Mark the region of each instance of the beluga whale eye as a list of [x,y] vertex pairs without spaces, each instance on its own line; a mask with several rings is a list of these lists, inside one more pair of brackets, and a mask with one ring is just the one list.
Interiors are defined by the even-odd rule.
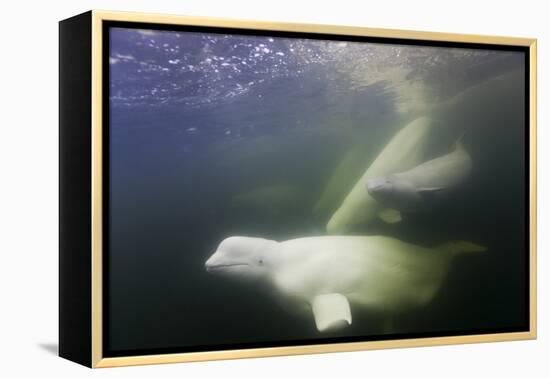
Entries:
[[260,265],[263,265],[263,260],[261,257],[258,261],[259,266]]

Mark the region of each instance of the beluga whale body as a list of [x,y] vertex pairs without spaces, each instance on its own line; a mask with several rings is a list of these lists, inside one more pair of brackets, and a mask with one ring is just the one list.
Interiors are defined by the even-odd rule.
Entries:
[[440,194],[447,193],[457,188],[466,181],[472,170],[472,159],[459,140],[455,144],[454,150],[448,154],[425,162],[407,171],[367,180],[366,188],[372,197],[385,206],[402,211],[415,211],[430,206],[430,200],[434,199]]
[[248,279],[257,287],[266,290],[281,302],[305,314],[312,313],[318,331],[336,330],[352,324],[352,313],[361,309],[379,311],[391,316],[426,304],[431,301],[441,286],[454,256],[464,252],[484,252],[484,247],[468,242],[449,243],[433,248],[427,248],[407,243],[393,238],[381,236],[325,236],[301,238],[281,242],[260,238],[233,236],[222,241],[216,251],[205,263],[206,270],[211,273],[217,273],[235,278]]
[[405,171],[418,165],[422,159],[432,125],[431,119],[427,117],[420,117],[406,125],[391,139],[357,182],[330,219],[326,226],[328,234],[344,234],[350,231],[355,226],[369,222],[378,216],[386,222],[393,222],[392,213],[387,211],[364,189],[368,179],[388,175],[392,173]]

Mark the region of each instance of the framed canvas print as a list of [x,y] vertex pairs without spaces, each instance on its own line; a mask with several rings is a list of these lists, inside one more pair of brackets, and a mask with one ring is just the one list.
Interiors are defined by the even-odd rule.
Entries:
[[99,367],[494,341],[536,338],[535,252],[536,230],[536,41],[531,39],[479,36],[333,26],[277,23],[92,11],[60,22],[60,356],[90,367]]

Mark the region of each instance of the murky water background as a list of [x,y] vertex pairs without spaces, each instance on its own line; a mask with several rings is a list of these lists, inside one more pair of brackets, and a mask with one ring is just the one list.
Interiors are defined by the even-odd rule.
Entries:
[[429,305],[394,318],[394,334],[404,336],[422,333],[450,334],[509,330],[526,327],[526,256],[524,58],[521,52],[460,49],[230,35],[113,28],[111,32],[110,53],[111,96],[110,155],[109,333],[108,346],[113,352],[173,348],[205,349],[228,344],[250,344],[358,336],[377,338],[384,333],[384,316],[353,311],[353,325],[347,329],[320,335],[311,316],[297,317],[254,287],[206,273],[204,263],[223,238],[233,235],[259,236],[279,240],[324,234],[326,223],[370,163],[399,129],[419,116],[428,115],[438,123],[430,140],[429,159],[448,152],[456,138],[465,132],[463,142],[473,161],[473,173],[465,188],[433,211],[407,215],[401,224],[388,225],[378,220],[352,230],[350,234],[371,235],[381,234],[428,247],[455,240],[469,240],[489,247],[487,253],[457,257],[437,297]]

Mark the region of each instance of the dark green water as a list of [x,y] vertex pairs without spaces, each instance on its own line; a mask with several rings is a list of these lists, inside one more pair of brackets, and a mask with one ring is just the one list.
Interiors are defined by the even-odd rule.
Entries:
[[[414,47],[260,37],[113,29],[111,33],[110,208],[108,255],[108,349],[112,352],[138,353],[143,350],[206,349],[242,344],[285,343],[323,338],[362,337],[375,339],[384,333],[384,315],[353,310],[353,324],[344,330],[321,334],[316,329],[312,316],[299,317],[289,312],[255,286],[208,274],[203,264],[224,238],[234,235],[256,236],[278,240],[324,234],[328,219],[383,147],[405,125],[419,116],[428,115],[438,123],[430,139],[429,159],[447,153],[455,139],[464,132],[463,144],[473,160],[473,172],[465,187],[431,211],[407,214],[398,225],[388,225],[378,220],[351,229],[350,234],[391,236],[417,245],[432,246],[455,240],[469,240],[488,247],[487,253],[461,256],[455,259],[439,293],[428,305],[394,317],[393,335],[482,333],[526,328],[526,207],[524,58],[521,52]],[[348,155],[348,163],[330,198],[314,211],[338,165]]]

